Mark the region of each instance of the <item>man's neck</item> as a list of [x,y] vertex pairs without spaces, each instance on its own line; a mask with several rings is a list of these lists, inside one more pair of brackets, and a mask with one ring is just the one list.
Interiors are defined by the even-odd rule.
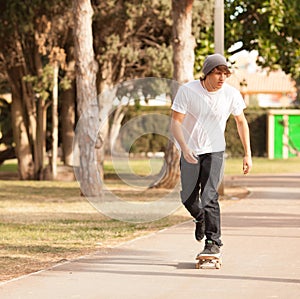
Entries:
[[219,90],[219,88],[214,88],[210,83],[208,79],[207,81],[207,78],[203,80],[201,80],[201,83],[204,89],[209,92],[215,92]]

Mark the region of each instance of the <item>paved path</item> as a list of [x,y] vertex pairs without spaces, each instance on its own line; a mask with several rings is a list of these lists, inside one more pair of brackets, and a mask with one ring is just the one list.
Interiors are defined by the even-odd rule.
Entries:
[[300,298],[300,175],[251,176],[227,178],[227,184],[247,186],[251,192],[250,196],[246,199],[223,205],[222,210],[223,246],[223,267],[219,270],[195,270],[195,256],[202,246],[193,239],[194,225],[191,221],[123,244],[106,252],[105,251],[28,276],[0,285],[0,299],[69,299],[74,298],[93,299],[161,299],[209,298],[220,299],[245,299],[282,298],[296,299]]

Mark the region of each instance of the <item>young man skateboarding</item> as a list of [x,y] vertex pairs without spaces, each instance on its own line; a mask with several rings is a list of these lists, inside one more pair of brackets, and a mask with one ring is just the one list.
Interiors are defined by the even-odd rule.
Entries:
[[200,80],[195,80],[187,83],[180,87],[172,105],[172,112],[171,131],[181,151],[180,167],[181,171],[181,200],[196,222],[195,238],[199,241],[206,237],[204,250],[199,254],[208,255],[220,255],[221,240],[220,211],[218,199],[218,188],[223,176],[225,143],[224,134],[227,120],[232,113],[236,122],[238,133],[244,149],[243,168],[244,175],[248,173],[252,166],[249,131],[248,124],[243,111],[247,107],[239,91],[225,82],[226,78],[231,75],[225,58],[219,54],[214,54],[206,57],[202,68],[203,76]]

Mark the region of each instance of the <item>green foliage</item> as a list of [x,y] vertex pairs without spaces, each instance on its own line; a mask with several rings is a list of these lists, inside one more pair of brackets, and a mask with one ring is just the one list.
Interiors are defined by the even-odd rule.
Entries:
[[150,99],[153,99],[162,94],[170,95],[172,91],[171,92],[172,81],[167,79],[155,78],[151,78],[147,79],[138,79],[126,81],[118,85],[116,94],[116,98],[121,102],[122,100],[126,100],[130,103],[135,103],[135,108],[139,109],[140,105],[140,100],[144,100],[147,104]]
[[43,100],[47,100],[53,88],[53,67],[48,64],[43,67],[42,73],[38,76],[34,76],[28,75],[23,77],[23,80],[31,83],[34,91],[37,96],[37,97],[41,97]]
[[[95,54],[100,65],[99,80],[111,80],[110,84],[119,84],[120,82],[136,78],[153,77],[172,78],[172,29],[171,0],[130,0],[126,1],[116,0],[101,1],[93,0],[94,16],[93,28]],[[5,54],[5,67],[18,67],[20,61],[25,62],[26,69],[25,80],[32,83],[33,90],[46,100],[52,87],[52,77],[48,56],[53,45],[64,49],[68,43],[69,50],[67,60],[72,60],[72,35],[67,33],[72,31],[72,1],[64,0],[1,0],[0,5],[0,52]],[[299,18],[300,2],[292,0],[251,0],[247,1],[225,0],[226,49],[237,42],[242,40],[242,49],[250,50],[257,49],[261,57],[259,63],[263,66],[268,66],[274,69],[281,67],[285,71],[292,74],[296,79],[300,77],[300,52],[299,41],[300,31]],[[194,1],[193,12],[193,33],[196,40],[196,48],[195,73],[199,72],[205,56],[214,52],[213,35],[213,14],[214,0]],[[146,100],[165,88],[161,86],[148,86],[141,89],[135,86],[128,94],[128,87],[118,90],[118,98],[126,96],[136,102],[135,109],[142,112],[139,102],[141,94]],[[132,151],[162,149],[165,141],[159,136],[142,135],[145,131],[141,130],[141,137],[132,146]],[[265,131],[263,123],[263,116],[257,116],[251,123],[254,152],[258,155],[264,155],[265,148],[260,141],[265,139],[261,132]],[[232,145],[238,139],[236,133],[231,132],[226,144],[233,155],[241,155],[241,145]],[[60,83],[61,88],[67,89],[70,85],[69,78],[62,76]],[[16,45],[21,49],[24,56],[19,58]],[[229,131],[234,130],[235,124],[228,123]],[[36,65],[36,60],[42,61],[41,68]],[[143,124],[136,130],[144,129]],[[37,60],[37,49],[39,56]]]
[[[166,148],[168,141],[168,137],[155,133],[143,133],[146,132],[152,132],[151,127],[157,125],[161,126],[165,126],[169,124],[161,123],[161,118],[159,123],[155,122],[155,117],[154,122],[150,124],[148,120],[146,124],[142,119],[138,120],[135,126],[130,126],[131,131],[126,131],[126,134],[122,134],[121,139],[124,148],[126,152],[134,153],[151,152],[164,152]],[[135,139],[136,135],[138,137]]]
[[226,36],[225,40],[226,44],[225,48],[228,48],[237,42],[242,41],[242,47],[236,51],[239,51],[244,49],[250,51],[255,49],[259,51],[260,58],[258,62],[264,67],[268,67],[272,69],[282,68],[286,73],[292,74],[295,79],[300,77],[300,49],[299,45],[300,27],[299,10],[300,12],[300,2],[292,0],[269,0],[261,1],[255,0],[245,1],[225,0],[225,32]]
[[214,32],[213,28],[214,10],[214,0],[207,0],[205,1],[194,1],[193,8],[193,34],[195,38],[196,42],[195,53],[195,57],[194,72],[198,74],[201,70],[203,62],[206,56],[210,54],[214,53]]
[[197,40],[197,45],[195,49],[195,57],[194,72],[197,74],[201,72],[202,67],[204,60],[206,56],[214,53],[213,32],[213,27],[209,27],[200,31],[200,35],[198,39]]
[[266,111],[256,111],[258,112],[253,111],[246,114],[247,119],[248,119],[250,131],[251,133],[250,137],[252,149],[252,152],[253,156],[259,157],[263,157],[267,155],[267,116]]
[[62,15],[66,8],[70,7],[70,1],[66,0],[56,1],[58,0],[14,0],[6,1],[2,0],[0,3],[0,20],[1,25],[0,33],[1,41],[3,37],[4,39],[3,43],[8,38],[14,38],[17,30],[19,35],[28,35],[32,34],[36,30],[43,15],[49,18],[53,17],[56,15]]
[[125,1],[111,0],[104,3],[99,1],[94,1],[94,5],[95,15],[93,24],[95,37],[94,42],[97,59],[100,65],[100,69],[105,72],[108,71],[113,84],[122,81],[137,78],[157,76],[165,78],[172,78],[172,61],[171,32],[172,28],[171,11],[171,1],[165,0],[157,0],[153,1],[149,0],[137,1],[138,0]]
[[[267,130],[266,126],[267,122],[267,114],[266,110],[261,109],[255,110],[250,110],[248,109],[245,113],[247,120],[249,124],[252,155],[256,157],[262,157],[266,156],[267,148],[266,144],[267,140]],[[226,129],[225,133],[226,145],[226,151],[229,157],[243,157],[244,153],[243,147],[238,134],[235,121],[232,115],[228,120]]]
[[0,53],[4,53],[4,64],[7,70],[17,67],[21,64],[25,63],[25,69],[22,73],[24,76],[25,81],[33,83],[35,91],[45,98],[47,97],[47,93],[52,83],[50,73],[50,66],[48,65],[50,61],[51,51],[59,44],[63,49],[69,24],[68,13],[71,7],[70,1],[64,0],[60,1],[54,0],[45,1],[45,0],[13,0],[9,1],[1,1],[0,6]]
[[[158,115],[170,115],[170,107],[146,107],[142,106],[138,111],[132,106],[129,108],[125,118],[124,117],[123,125],[133,119],[137,119],[134,125],[130,126],[131,131],[126,131],[121,138],[123,147],[129,152],[137,153],[144,152],[151,152],[164,151],[166,145],[167,139],[165,136],[154,134],[146,134],[144,133],[157,130],[168,125],[167,123],[162,123],[162,118],[160,118],[158,122],[154,117],[152,122],[148,121],[152,119],[147,117],[147,123],[143,123],[143,119],[138,117],[145,114],[154,113]],[[267,150],[267,110],[263,109],[248,109],[245,112],[246,117],[249,124],[252,152],[253,156],[258,157],[262,157],[266,156]],[[228,120],[225,133],[226,145],[226,151],[229,157],[243,157],[244,152],[237,130],[235,121],[232,115]],[[132,137],[138,135],[139,137],[133,144]]]
[[[149,152],[156,152],[165,151],[168,141],[167,136],[160,135],[158,132],[167,131],[164,129],[169,127],[168,117],[161,117],[161,115],[169,115],[170,111],[170,107],[147,107],[141,106],[139,110],[137,110],[132,106],[130,106],[124,119],[122,124],[125,125],[130,124],[130,130],[124,130],[121,135],[121,142],[124,149],[128,152],[134,153]],[[129,121],[134,120],[133,123]]]

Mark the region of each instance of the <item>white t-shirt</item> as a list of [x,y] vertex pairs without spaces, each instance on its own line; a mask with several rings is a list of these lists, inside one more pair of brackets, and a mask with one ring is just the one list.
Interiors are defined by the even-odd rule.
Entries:
[[231,114],[236,116],[241,114],[246,107],[245,103],[239,91],[226,83],[223,84],[222,88],[215,92],[209,92],[203,88],[199,80],[195,80],[182,85],[179,89],[176,95],[171,108],[172,110],[186,115],[182,124],[183,133],[188,146],[196,155],[215,152],[224,151],[226,145],[224,135],[227,120]]

